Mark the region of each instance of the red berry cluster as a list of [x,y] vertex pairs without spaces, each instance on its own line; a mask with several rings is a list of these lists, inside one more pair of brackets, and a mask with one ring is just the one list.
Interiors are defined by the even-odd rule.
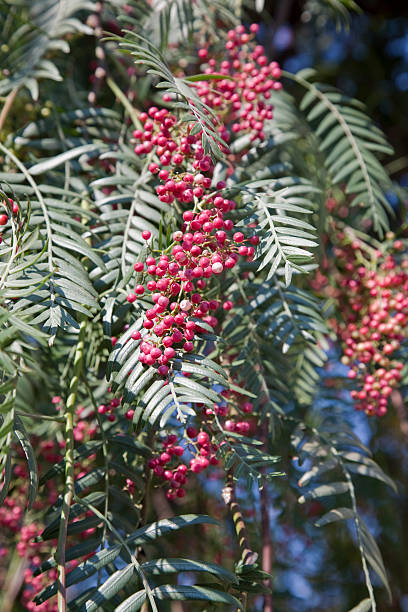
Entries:
[[[259,26],[252,24],[250,34],[246,33],[243,25],[229,31],[225,51],[229,60],[223,60],[217,68],[216,58],[208,58],[208,50],[203,48],[198,51],[199,58],[209,61],[203,66],[204,74],[222,77],[215,81],[211,79],[191,83],[200,99],[213,111],[219,122],[215,127],[224,141],[229,142],[233,134],[248,133],[251,141],[265,139],[264,122],[273,118],[273,106],[264,102],[270,98],[271,91],[281,89],[281,83],[276,80],[280,78],[281,70],[276,62],[268,63],[262,46],[250,44]],[[211,179],[200,173],[212,173],[213,165],[211,157],[205,154],[201,141],[201,131],[195,133],[194,125],[177,120],[176,116],[164,108],[160,109],[154,106],[138,116],[144,128],[133,131],[133,136],[136,141],[135,151],[136,155],[155,154],[159,160],[160,165],[154,162],[149,165],[149,170],[154,174],[158,174],[163,184],[157,187],[158,195],[162,202],[172,203],[174,199],[188,203],[193,201],[194,197],[201,198],[206,190],[211,187]],[[183,175],[179,173],[188,163],[191,167],[192,172],[187,172]],[[177,174],[173,175],[166,170],[167,165],[176,168]],[[171,100],[171,94],[165,94],[163,98],[166,102]],[[229,153],[224,146],[220,145],[222,152]]]
[[[170,255],[163,254],[157,259],[152,256],[147,257],[145,264],[137,262],[134,267],[137,272],[144,272],[144,277],[152,277],[145,284],[137,284],[134,291],[127,296],[127,300],[132,303],[147,290],[151,292],[154,306],[146,311],[143,327],[151,333],[144,336],[140,346],[140,361],[149,366],[159,363],[159,374],[167,375],[169,362],[176,354],[176,349],[181,348],[188,352],[193,350],[192,341],[197,333],[204,332],[205,328],[200,325],[200,319],[212,327],[216,327],[217,319],[211,313],[217,310],[220,304],[217,300],[205,300],[203,294],[208,279],[234,267],[240,255],[252,258],[254,253],[254,246],[242,244],[245,239],[243,232],[235,232],[231,241],[225,230],[231,230],[233,226],[231,219],[226,219],[220,207],[225,205],[225,199],[217,195],[211,202],[205,202],[208,207],[197,211],[188,210],[183,213],[184,222],[182,230],[174,233],[173,237],[176,243],[171,250]],[[138,330],[131,335],[134,340],[140,341],[142,335]],[[259,237],[255,236],[249,239],[256,245]],[[227,311],[231,306],[227,302],[223,305]]]
[[97,409],[98,415],[105,415],[110,422],[113,422],[117,419],[114,413],[116,408],[118,408],[121,404],[122,398],[115,398],[114,396],[111,400],[104,404],[100,404]]
[[[150,366],[157,364],[159,373],[165,377],[169,371],[168,363],[176,354],[176,350],[192,351],[195,335],[206,330],[200,324],[199,319],[214,328],[218,321],[212,313],[220,307],[218,300],[206,300],[204,293],[209,279],[235,266],[240,255],[252,260],[259,237],[253,234],[247,240],[241,230],[229,235],[234,229],[233,221],[225,216],[237,206],[234,201],[223,197],[224,181],[213,184],[213,160],[204,153],[200,133],[194,133],[193,126],[180,121],[170,111],[153,106],[139,115],[143,128],[132,133],[136,142],[135,151],[136,155],[155,155],[159,162],[151,162],[148,169],[161,180],[156,189],[160,201],[171,204],[175,201],[192,206],[183,212],[183,225],[173,235],[175,244],[156,258],[153,253],[143,262],[136,262],[134,268],[137,273],[143,273],[143,283],[139,283],[127,297],[128,302],[133,303],[148,290],[154,302],[154,306],[146,311],[143,327],[150,332],[142,337],[140,330],[133,333],[132,338],[140,343],[140,362]],[[277,63],[268,64],[261,46],[249,45],[258,27],[251,25],[251,34],[246,34],[243,26],[229,32],[226,49],[230,61],[221,62],[219,74],[226,76],[216,81],[216,90],[205,81],[194,83],[197,93],[218,115],[220,136],[227,141],[236,133],[243,131],[251,133],[251,140],[264,137],[263,128],[264,122],[272,117],[272,108],[265,103],[272,89],[279,89],[280,85],[275,79],[281,75]],[[205,73],[215,73],[216,61],[210,57]],[[200,48],[199,57],[207,60],[208,51]],[[141,236],[148,241],[152,235],[146,229]],[[232,303],[227,301],[222,305],[225,310],[232,309]]]
[[[216,415],[225,431],[238,433],[245,435],[250,432],[251,424],[247,421],[242,419],[241,414],[251,414],[253,410],[253,404],[247,401],[241,402],[234,397],[237,393],[224,390],[222,394],[224,401],[220,403],[215,403],[212,408],[202,405],[203,423],[207,430],[202,429],[198,431],[194,426],[188,426],[185,431],[184,440],[186,445],[182,446],[178,436],[173,433],[169,434],[162,443],[162,452],[148,461],[148,467],[153,470],[153,474],[167,486],[166,495],[168,500],[185,497],[185,488],[188,478],[188,473],[198,474],[210,467],[219,465],[219,460],[216,455],[219,445],[214,438],[214,419]],[[188,466],[180,460],[186,453],[192,455]]]
[[[203,48],[198,51],[199,57],[203,60],[208,60],[204,68],[204,73],[210,75],[215,74],[227,77],[216,81],[203,81],[193,84],[197,89],[197,93],[204,103],[212,109],[224,126],[228,126],[233,134],[244,133],[250,133],[252,141],[265,138],[264,129],[264,121],[273,118],[273,106],[264,101],[269,99],[272,91],[281,89],[282,85],[278,80],[282,74],[277,62],[268,62],[264,48],[260,45],[254,45],[253,40],[258,28],[258,24],[251,24],[249,34],[241,24],[227,34],[228,40],[225,45],[225,58],[217,65],[216,59],[208,57],[208,50]],[[228,142],[229,134],[227,129],[223,128],[220,135]]]
[[[42,532],[43,524],[32,518],[28,523],[24,525],[25,511],[27,496],[27,484],[29,477],[25,457],[20,447],[15,447],[16,461],[13,470],[13,487],[0,509],[0,583],[4,583],[6,573],[11,561],[10,555],[15,551],[20,558],[24,569],[24,580],[19,599],[23,609],[44,612],[54,612],[58,609],[55,601],[47,601],[37,607],[31,599],[46,586],[48,581],[56,578],[52,570],[47,574],[34,576],[34,572],[50,554],[50,547],[56,545],[56,541],[44,542],[34,542],[34,538]],[[60,449],[57,444],[51,441],[43,441],[33,440],[39,449],[39,471],[45,470],[53,463],[61,459]],[[48,481],[40,497],[35,501],[33,511],[42,510],[54,504],[59,494],[54,481]]]
[[[384,257],[380,251],[373,253],[375,260],[370,267],[364,258],[367,254],[367,245],[359,240],[355,239],[335,248],[336,264],[340,272],[337,277],[337,289],[334,294],[342,314],[342,321],[332,319],[332,324],[344,346],[342,362],[350,367],[348,375],[359,387],[351,391],[356,410],[363,410],[369,415],[382,416],[386,414],[390,395],[401,379],[401,371],[403,364],[396,356],[402,342],[407,338],[408,308],[408,262],[399,256],[403,245],[401,241],[394,241],[392,251]],[[344,234],[338,236],[344,239]]]
[[[0,214],[0,227],[7,225],[9,221],[10,215],[18,215],[20,209],[18,203],[14,202],[11,198],[8,198],[8,202],[4,200],[0,202],[6,209],[6,213]],[[0,233],[0,242],[1,244],[3,239]]]
[[[153,153],[158,157],[160,165],[156,163],[150,163],[149,169],[152,174],[157,175],[162,183],[155,188],[160,200],[166,203],[171,203],[176,199],[181,202],[188,203],[193,201],[194,197],[201,198],[207,190],[211,187],[212,181],[210,176],[206,176],[201,173],[211,173],[214,167],[211,157],[205,154],[201,141],[201,134],[191,134],[192,126],[177,120],[176,116],[166,109],[162,109],[152,106],[145,112],[140,113],[139,119],[143,125],[143,130],[135,130],[132,137],[137,141],[141,141],[133,149],[138,156]],[[191,168],[191,172],[187,172],[185,168]]]
[[184,486],[187,481],[189,471],[196,474],[200,473],[211,465],[218,465],[219,461],[216,457],[217,445],[211,443],[209,434],[205,431],[198,432],[194,427],[191,426],[186,428],[186,434],[188,442],[188,448],[194,455],[189,462],[189,468],[177,459],[182,457],[185,452],[185,448],[179,444],[178,436],[175,434],[170,434],[163,442],[163,451],[157,457],[152,459],[148,462],[148,466],[152,469],[155,476],[164,481],[168,486],[166,493],[167,500],[171,500],[184,497],[186,492]]
[[[14,215],[18,214],[19,210],[19,205],[10,198],[8,198],[8,203],[5,201],[0,202],[6,207],[6,210],[9,210]],[[1,214],[0,215],[0,226],[5,226],[8,222],[9,218],[9,214],[5,213]]]
[[186,482],[188,469],[186,465],[177,460],[183,456],[185,450],[181,445],[177,444],[178,440],[178,436],[170,433],[162,443],[163,450],[158,457],[148,460],[148,467],[153,470],[153,474],[158,478],[162,480],[170,486],[166,492],[167,499],[171,500],[177,497],[181,498],[185,496],[185,490],[183,486]]

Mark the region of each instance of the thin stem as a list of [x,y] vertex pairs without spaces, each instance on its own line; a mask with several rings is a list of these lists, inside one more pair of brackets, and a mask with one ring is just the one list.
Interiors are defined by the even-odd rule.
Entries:
[[64,416],[60,416],[54,415],[56,416],[45,415],[33,412],[34,413],[28,413],[20,411],[19,410],[16,414],[20,417],[25,417],[38,420],[39,419],[47,420],[57,422],[65,422],[65,418]]
[[327,444],[328,450],[335,459],[343,473],[347,483],[352,506],[353,518],[356,529],[358,546],[366,585],[371,605],[371,612],[376,612],[377,608],[373,587],[370,579],[369,570],[363,543],[361,536],[361,529],[356,497],[353,482],[349,472],[343,460],[341,455],[333,445],[328,437],[318,431],[315,427],[311,427],[306,424],[304,424],[313,434]]
[[65,490],[63,500],[57,546],[56,556],[58,571],[58,612],[66,612],[66,575],[65,556],[67,533],[71,503],[74,495],[74,423],[73,423],[78,385],[82,369],[85,340],[86,322],[85,320],[80,323],[79,335],[74,357],[74,374],[70,383],[68,397],[65,410],[66,425],[65,430],[66,447],[65,452]]
[[109,76],[106,80],[107,84],[122,104],[127,111],[136,129],[141,129],[143,126],[139,120],[138,115],[136,111],[125,95],[122,91]]
[[2,130],[7,117],[9,112],[11,109],[15,98],[18,92],[19,87],[16,87],[9,93],[5,100],[5,102],[0,114],[0,131]]
[[251,548],[244,520],[241,510],[235,495],[235,485],[232,471],[229,471],[227,475],[227,481],[222,493],[224,501],[231,513],[241,552],[241,558],[244,565],[250,565],[256,562],[258,555]]
[[[101,434],[102,442],[102,449],[104,465],[104,472],[105,486],[104,493],[105,497],[104,502],[104,516],[107,521],[109,502],[109,465],[108,450],[107,446],[108,442],[105,433],[101,416],[98,411],[97,407],[97,403],[95,399],[91,388],[88,383],[85,376],[82,376],[82,380],[86,388],[95,412]],[[105,546],[107,525],[105,521],[104,523],[101,546],[104,548]],[[98,587],[100,585],[102,572],[99,569],[98,574]]]
[[370,579],[366,556],[361,536],[361,528],[354,487],[350,474],[346,468],[343,461],[335,448],[331,448],[331,451],[338,461],[347,482],[353,510],[355,527],[356,527],[358,545],[359,549],[366,586],[369,596],[372,612],[376,612],[377,608],[372,584]]

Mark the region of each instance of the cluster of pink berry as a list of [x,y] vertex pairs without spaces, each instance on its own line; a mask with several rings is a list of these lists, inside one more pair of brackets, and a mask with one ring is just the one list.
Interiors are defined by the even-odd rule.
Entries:
[[194,427],[187,427],[186,432],[189,444],[188,445],[193,448],[195,455],[189,462],[189,468],[179,460],[183,455],[186,449],[179,444],[178,436],[175,434],[169,434],[163,442],[163,451],[155,458],[150,459],[147,466],[152,469],[154,475],[168,485],[166,492],[166,496],[168,500],[173,500],[177,497],[180,498],[184,497],[186,492],[182,485],[186,484],[189,470],[193,473],[197,474],[208,468],[211,465],[218,465],[219,462],[215,455],[218,446],[211,443],[209,434],[205,431],[198,432]]
[[205,415],[208,418],[215,414],[216,416],[226,417],[223,423],[223,428],[229,432],[234,432],[243,435],[247,435],[251,429],[251,423],[247,420],[242,420],[241,415],[250,415],[253,411],[253,403],[246,400],[242,401],[242,396],[236,391],[225,390],[220,393],[226,399],[222,404],[215,404],[213,410],[209,408],[205,408]]
[[207,81],[201,81],[194,84],[198,95],[215,113],[224,126],[219,134],[228,143],[230,136],[227,126],[233,134],[244,133],[249,133],[252,141],[265,138],[264,129],[264,121],[273,118],[273,106],[265,102],[271,95],[271,91],[281,90],[282,86],[278,80],[282,74],[277,62],[268,62],[264,48],[260,45],[253,45],[254,36],[260,27],[256,24],[252,24],[248,34],[244,26],[240,25],[227,33],[228,40],[225,45],[225,55],[228,59],[224,59],[217,65],[216,59],[210,57],[207,49],[203,48],[198,51],[198,55],[202,60],[207,62],[204,66],[204,73],[210,75],[214,74],[225,75],[224,79],[217,80],[216,85]]
[[[10,210],[11,213],[15,215],[19,212],[19,205],[10,198],[8,198],[8,204],[6,201],[2,201],[3,206]],[[5,213],[1,214],[0,215],[0,226],[5,226],[8,222],[9,218],[9,214]]]
[[[273,106],[264,102],[270,98],[271,91],[281,89],[281,83],[275,79],[280,78],[281,70],[276,62],[268,63],[262,46],[251,44],[258,27],[254,24],[250,27],[251,33],[246,33],[243,25],[229,31],[225,51],[229,59],[222,61],[218,68],[216,59],[208,57],[208,50],[204,48],[198,50],[199,57],[207,62],[203,66],[204,74],[222,77],[215,81],[211,79],[191,83],[200,99],[213,111],[219,122],[215,127],[224,141],[229,142],[233,134],[248,133],[251,141],[265,139],[264,122],[273,118]],[[211,187],[211,176],[205,176],[201,173],[211,174],[214,166],[211,157],[205,154],[201,141],[201,131],[195,132],[192,125],[177,120],[176,116],[164,108],[160,109],[154,106],[138,116],[144,128],[133,131],[133,136],[136,142],[135,151],[136,155],[155,154],[158,158],[161,166],[153,161],[148,168],[153,174],[157,174],[164,184],[157,186],[157,192],[161,201],[171,203],[176,199],[187,204],[195,198],[203,197],[205,190]],[[192,172],[181,172],[188,163],[191,167]],[[171,95],[166,93],[163,97],[165,102],[171,101]],[[174,166],[176,173],[168,172],[166,166]],[[228,153],[228,149],[221,143],[220,148],[224,153]]]
[[[143,129],[133,131],[136,155],[155,155],[159,162],[149,163],[149,171],[161,181],[156,188],[160,201],[171,204],[175,201],[192,207],[183,212],[183,226],[172,235],[176,244],[155,258],[153,253],[143,262],[135,262],[135,272],[143,273],[144,284],[138,284],[127,297],[128,302],[133,303],[148,290],[155,305],[146,311],[143,326],[149,333],[142,338],[140,331],[134,331],[132,338],[140,342],[140,362],[150,366],[157,364],[159,373],[165,377],[169,371],[169,361],[176,356],[176,350],[192,351],[195,334],[204,332],[206,326],[214,327],[218,324],[214,313],[220,306],[219,300],[206,300],[204,291],[209,279],[235,266],[240,256],[252,259],[260,238],[255,234],[248,238],[240,231],[234,231],[233,221],[225,216],[237,206],[234,201],[223,197],[224,180],[213,185],[214,164],[210,156],[205,155],[201,140],[201,134],[166,109],[154,106],[139,115]],[[221,63],[219,74],[226,76],[216,81],[216,90],[204,80],[194,83],[198,95],[218,115],[220,136],[226,141],[239,132],[249,133],[252,140],[264,137],[263,128],[265,120],[272,118],[272,107],[264,101],[270,97],[270,91],[282,87],[276,80],[281,74],[276,62],[268,63],[262,47],[250,44],[258,27],[253,25],[248,34],[241,25],[229,32],[226,47],[229,60]],[[207,60],[206,74],[215,74],[216,60],[208,57],[207,49],[199,49],[199,58]],[[232,309],[232,303],[228,300],[222,305],[225,310]],[[146,229],[141,236],[148,241],[152,235]],[[208,325],[200,327],[200,319]]]
[[[0,227],[8,225],[10,215],[17,215],[19,212],[19,205],[10,198],[8,198],[8,202],[4,201],[0,202],[6,209],[7,212],[0,214]],[[3,239],[0,233],[0,243],[2,243]]]
[[148,467],[153,470],[154,475],[168,484],[170,488],[167,489],[166,494],[167,499],[171,500],[177,497],[184,497],[185,493],[183,486],[186,482],[188,469],[186,465],[178,461],[178,458],[182,457],[185,449],[181,445],[177,444],[178,440],[178,436],[170,433],[162,443],[163,451],[157,457],[153,458],[148,461]]
[[357,383],[359,388],[351,391],[356,409],[363,410],[369,415],[382,416],[386,414],[390,395],[401,379],[402,362],[394,356],[407,336],[408,310],[408,261],[399,258],[398,254],[404,246],[400,239],[393,243],[393,252],[384,257],[377,251],[376,256],[382,263],[373,270],[362,264],[364,251],[362,243],[357,239],[345,246],[335,248],[334,253],[341,271],[336,298],[341,306],[342,322],[333,319],[332,323],[344,345],[342,362],[350,367],[348,377]]
[[[146,311],[143,327],[151,333],[144,336],[140,346],[140,362],[150,366],[158,362],[160,375],[167,375],[169,369],[167,365],[175,355],[177,346],[188,352],[194,350],[192,341],[197,333],[205,332],[205,326],[200,326],[200,319],[213,328],[217,325],[217,318],[211,314],[219,308],[220,304],[217,300],[205,300],[202,294],[209,278],[235,266],[241,254],[252,259],[255,247],[242,244],[245,239],[243,232],[235,232],[231,241],[225,230],[232,229],[232,221],[225,218],[219,207],[226,201],[220,196],[213,198],[212,208],[196,212],[189,210],[183,213],[184,223],[181,231],[175,232],[173,238],[178,244],[172,247],[170,256],[162,253],[157,261],[153,256],[147,257],[145,264],[138,262],[134,266],[136,271],[152,278],[146,283],[146,287],[151,293],[154,306]],[[127,300],[132,303],[145,292],[145,285],[137,284],[134,291],[127,296]],[[139,341],[141,337],[140,331],[134,331],[132,338]],[[249,239],[254,244],[258,243],[258,237],[254,236]],[[224,307],[227,311],[230,307],[230,302],[225,302]],[[144,232],[144,237],[149,239],[151,235]]]
[[[238,394],[225,389],[222,393],[224,401],[215,404],[211,407],[201,405],[203,419],[208,431],[203,429],[199,431],[193,426],[186,427],[185,436],[186,446],[182,446],[177,434],[172,433],[167,436],[162,443],[162,452],[148,461],[148,467],[153,470],[153,474],[167,486],[166,495],[168,500],[185,497],[185,487],[188,477],[188,473],[198,474],[210,467],[219,465],[219,461],[216,455],[219,446],[213,438],[213,422],[214,416],[221,418],[221,423],[224,430],[228,432],[235,432],[244,435],[250,433],[251,425],[247,420],[242,420],[241,413],[249,415],[253,410],[253,404],[247,401],[241,402],[235,398]],[[180,460],[187,451],[192,456],[189,460],[189,467]]]
[[[212,185],[211,176],[206,176],[202,173],[211,173],[214,167],[211,157],[205,154],[201,141],[201,134],[192,134],[192,128],[188,124],[178,121],[175,115],[164,109],[159,109],[155,106],[151,106],[147,112],[139,113],[139,119],[143,125],[143,129],[133,131],[133,138],[140,143],[135,146],[134,150],[137,155],[144,155],[153,153],[158,157],[160,165],[153,162],[149,165],[149,171],[158,177],[162,183],[155,188],[159,198],[162,202],[171,204],[176,198],[179,202],[189,203],[193,201],[194,197],[201,198]],[[186,167],[191,167],[192,172],[185,171]],[[165,168],[171,166],[170,170]]]
[[[122,398],[118,398],[114,397],[108,402],[104,404],[100,404],[97,409],[99,415],[107,415],[107,419],[111,422],[113,422],[117,419],[114,413],[116,408],[118,408],[121,404]],[[110,389],[107,390],[110,391]]]

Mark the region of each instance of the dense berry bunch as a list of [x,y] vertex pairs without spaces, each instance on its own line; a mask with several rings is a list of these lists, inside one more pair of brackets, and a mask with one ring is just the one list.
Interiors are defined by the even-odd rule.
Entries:
[[[169,255],[163,254],[157,259],[152,256],[147,257],[145,264],[137,261],[134,268],[138,272],[144,272],[144,278],[152,278],[145,283],[136,285],[134,292],[127,296],[128,302],[133,302],[147,290],[151,293],[154,306],[146,311],[143,326],[149,333],[144,335],[140,347],[140,361],[147,365],[160,364],[159,372],[165,376],[168,372],[168,363],[176,354],[177,347],[189,352],[193,349],[192,341],[197,333],[206,331],[200,320],[214,329],[218,321],[212,313],[218,309],[221,304],[216,300],[206,300],[204,293],[208,279],[234,267],[240,255],[252,258],[254,253],[254,246],[243,244],[245,237],[242,232],[234,232],[232,239],[227,234],[233,227],[232,220],[225,218],[222,208],[230,207],[230,202],[219,195],[206,202],[206,207],[196,211],[188,210],[183,213],[184,223],[181,230],[174,233],[173,237],[176,243],[172,248]],[[136,330],[131,337],[139,342],[142,336]],[[249,240],[256,244],[258,239],[255,235]],[[231,304],[224,302],[224,307],[227,311]],[[149,240],[150,234],[144,236]]]
[[[224,399],[219,403],[214,403],[213,407],[202,405],[202,426],[200,430],[193,426],[187,426],[183,438],[174,433],[169,433],[162,443],[162,451],[155,457],[149,460],[148,467],[152,469],[155,477],[163,482],[167,488],[166,495],[168,500],[184,497],[189,473],[198,474],[206,470],[211,466],[216,466],[220,463],[216,455],[220,445],[216,440],[215,433],[218,429],[214,422],[215,417],[225,432],[233,432],[246,435],[250,432],[251,424],[242,418],[252,413],[253,407],[252,403],[241,399],[237,393],[226,390],[221,393]],[[182,458],[188,456],[188,464],[182,462]]]
[[[217,121],[214,126],[223,140],[228,143],[235,134],[242,133],[249,134],[251,141],[265,139],[264,122],[273,118],[273,106],[267,103],[272,91],[281,89],[281,83],[277,80],[280,76],[280,68],[276,62],[268,63],[263,47],[251,43],[258,26],[254,23],[251,27],[251,34],[246,33],[243,25],[229,31],[225,49],[228,60],[221,61],[219,67],[215,58],[210,57],[207,49],[203,48],[198,51],[199,58],[207,61],[203,66],[204,74],[221,78],[193,82],[192,86],[203,103],[212,110]],[[157,188],[158,197],[164,202],[171,203],[176,199],[181,202],[191,203],[195,197],[200,199],[212,185],[211,177],[214,165],[211,157],[205,154],[201,140],[201,131],[194,131],[197,126],[181,121],[167,109],[153,106],[146,112],[140,113],[139,118],[143,127],[133,132],[133,136],[136,142],[135,151],[137,155],[155,154],[160,163],[152,162],[148,168],[153,174],[157,174],[162,183]],[[222,152],[228,155],[228,149],[220,143]],[[164,100],[168,102],[172,97],[165,93]]]
[[231,132],[235,134],[250,134],[251,141],[265,139],[264,128],[264,122],[273,118],[273,106],[266,102],[270,97],[272,91],[281,89],[281,84],[278,80],[282,74],[277,62],[268,62],[264,48],[260,45],[254,45],[253,40],[258,28],[258,24],[251,24],[250,33],[246,32],[245,27],[241,25],[228,32],[228,41],[226,42],[224,59],[218,63],[215,58],[210,57],[207,49],[203,48],[198,51],[199,58],[208,61],[204,66],[204,73],[210,75],[222,75],[226,78],[215,81],[202,81],[195,84],[199,96],[215,113],[224,127],[220,135],[228,142]]
[[[192,125],[178,120],[170,111],[153,106],[138,116],[144,128],[133,132],[136,145],[134,150],[137,155],[155,157],[147,167],[160,183],[155,188],[159,198],[163,203],[187,205],[180,230],[173,234],[174,243],[167,251],[155,257],[154,252],[143,262],[135,262],[135,271],[143,274],[142,280],[126,298],[132,304],[148,290],[155,305],[146,311],[143,326],[148,333],[134,332],[132,338],[140,343],[140,362],[150,366],[157,364],[160,375],[168,375],[168,365],[178,349],[191,352],[196,334],[216,326],[218,320],[214,315],[220,304],[218,300],[205,300],[209,280],[234,267],[240,256],[252,259],[260,237],[252,235],[248,238],[240,231],[234,231],[233,221],[226,215],[236,207],[235,202],[221,195],[226,183],[213,181],[214,164],[210,156],[205,154],[201,140],[201,132],[196,132]],[[197,94],[207,106],[213,109],[218,121],[217,127],[222,140],[229,142],[237,132],[249,133],[251,141],[264,137],[263,127],[265,121],[272,118],[272,107],[266,103],[271,91],[281,87],[276,80],[281,74],[276,62],[268,64],[262,48],[251,43],[258,26],[251,26],[251,34],[240,26],[229,32],[225,50],[229,59],[220,63],[218,74],[226,78],[194,83]],[[199,57],[207,62],[203,69],[208,75],[216,73],[217,60],[208,57],[207,49],[199,49]],[[228,311],[233,305],[227,300],[222,306]],[[150,231],[141,233],[145,241],[150,239]]]
[[156,188],[159,199],[166,203],[171,203],[176,199],[181,202],[188,203],[193,201],[194,197],[201,198],[206,191],[210,189],[212,181],[210,176],[214,167],[211,157],[205,154],[202,146],[200,133],[193,135],[191,125],[177,120],[176,116],[165,109],[159,109],[154,106],[148,109],[147,113],[140,113],[139,117],[144,129],[133,131],[133,137],[137,143],[134,150],[137,155],[155,154],[160,164],[152,162],[148,165],[151,173],[157,175],[161,182]]
[[408,262],[400,257],[402,245],[401,241],[395,241],[391,252],[384,257],[381,252],[370,253],[373,257],[371,265],[365,258],[367,254],[367,245],[358,239],[345,241],[344,246],[335,247],[336,264],[339,270],[337,277],[337,287],[333,295],[337,301],[342,314],[342,321],[332,319],[332,324],[343,344],[343,353],[342,362],[350,367],[348,376],[358,387],[351,392],[357,410],[363,410],[370,415],[382,416],[386,414],[390,395],[401,379],[402,362],[397,357],[400,348],[407,335],[408,309]]
[[148,467],[153,470],[153,474],[159,479],[162,479],[169,487],[166,492],[166,497],[170,500],[176,497],[184,497],[185,493],[183,486],[186,482],[188,469],[186,465],[179,460],[183,455],[185,450],[182,446],[178,444],[178,436],[170,433],[162,443],[163,451],[158,456],[149,460]]

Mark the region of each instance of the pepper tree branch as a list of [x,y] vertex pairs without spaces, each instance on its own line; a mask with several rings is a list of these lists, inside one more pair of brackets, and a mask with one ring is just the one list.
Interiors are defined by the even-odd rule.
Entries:
[[230,470],[227,474],[227,481],[222,493],[223,500],[229,509],[232,517],[240,548],[242,562],[243,560],[244,565],[250,565],[255,563],[258,557],[257,553],[252,550],[250,544],[243,516],[235,495],[235,484],[233,478],[233,472]]
[[58,571],[58,595],[57,599],[58,605],[58,612],[66,612],[66,576],[65,553],[70,509],[74,493],[74,425],[73,421],[78,385],[82,369],[85,339],[86,322],[84,319],[80,324],[79,334],[74,357],[74,373],[69,386],[68,398],[66,404],[65,415],[65,420],[66,424],[65,429],[66,442],[65,455],[65,487],[58,538],[56,555]]

